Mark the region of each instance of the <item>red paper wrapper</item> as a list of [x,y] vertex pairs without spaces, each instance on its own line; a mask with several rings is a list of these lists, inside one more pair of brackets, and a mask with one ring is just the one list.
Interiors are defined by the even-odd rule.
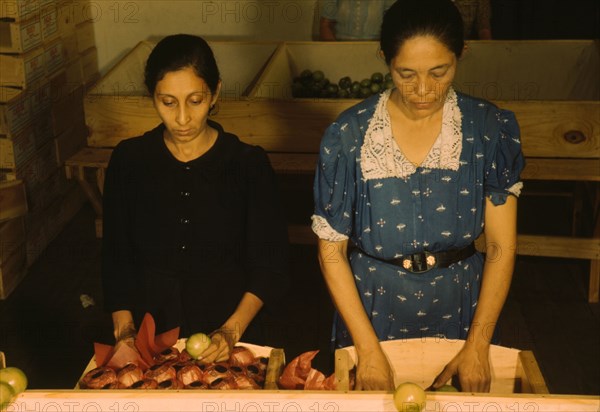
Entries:
[[312,361],[319,351],[317,350],[303,353],[291,361],[285,368],[278,382],[280,387],[284,389],[325,390],[335,390],[336,386],[335,379],[335,373],[327,377],[321,372],[312,367]]
[[117,370],[123,367],[128,363],[135,363],[144,371],[154,364],[153,358],[159,353],[164,350],[175,345],[179,337],[180,328],[178,327],[163,333],[155,336],[155,331],[156,327],[153,317],[148,313],[146,313],[139,328],[135,342],[135,349],[124,343],[120,343],[114,346],[97,343],[94,343],[95,359],[98,366],[107,366]]

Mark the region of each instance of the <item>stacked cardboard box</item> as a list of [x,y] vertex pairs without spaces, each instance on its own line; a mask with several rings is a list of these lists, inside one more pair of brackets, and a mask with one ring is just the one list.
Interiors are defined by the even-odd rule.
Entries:
[[[75,183],[67,180],[62,167],[64,160],[85,145],[87,134],[83,111],[83,98],[86,88],[99,77],[92,20],[88,17],[89,1],[55,0],[16,0],[0,2],[0,182],[23,181],[28,203],[28,213],[21,218],[23,222],[27,266],[31,265],[83,204],[85,197]],[[16,233],[14,227],[21,227],[14,222],[9,233]]]
[[26,247],[24,217],[27,212],[27,203],[23,181],[15,180],[16,181],[0,182],[0,299],[6,298],[24,276],[26,271]]

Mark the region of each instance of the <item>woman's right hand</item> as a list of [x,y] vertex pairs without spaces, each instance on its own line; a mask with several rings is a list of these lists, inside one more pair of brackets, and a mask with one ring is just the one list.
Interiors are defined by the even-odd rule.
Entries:
[[119,311],[112,312],[113,327],[113,331],[116,343],[118,343],[122,341],[126,341],[132,343],[135,339],[137,333],[131,312],[127,310],[123,310]]
[[381,349],[365,354],[358,354],[358,360],[356,380],[355,390],[361,390],[365,391],[376,390],[386,390],[384,391],[394,390],[394,376],[393,371],[386,357]]

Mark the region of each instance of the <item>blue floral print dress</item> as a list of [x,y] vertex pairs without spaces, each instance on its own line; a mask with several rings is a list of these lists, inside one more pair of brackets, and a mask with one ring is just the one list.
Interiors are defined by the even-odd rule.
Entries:
[[[481,254],[477,253],[446,268],[436,268],[418,275],[384,261],[408,254],[425,251],[436,252],[465,247],[475,240],[483,231],[485,198],[490,198],[494,205],[503,204],[509,194],[519,196],[522,185],[520,175],[524,165],[517,122],[512,112],[500,109],[489,102],[458,93],[450,88],[444,106],[441,132],[421,165],[416,166],[406,159],[393,137],[387,107],[390,91],[372,97],[345,111],[328,127],[321,142],[320,157],[314,184],[315,210],[312,220],[312,229],[320,238],[332,241],[348,240],[357,247],[349,255],[350,264],[363,305],[380,340],[412,338],[429,336],[453,339],[465,339],[477,305],[484,262]],[[336,313],[333,330],[333,339],[338,347],[352,345],[352,340],[340,316]]]

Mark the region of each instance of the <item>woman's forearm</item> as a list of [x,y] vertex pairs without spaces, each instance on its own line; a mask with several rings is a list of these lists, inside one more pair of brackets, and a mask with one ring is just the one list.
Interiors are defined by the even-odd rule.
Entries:
[[506,203],[500,206],[495,206],[487,199],[485,225],[486,247],[486,262],[485,262],[481,289],[477,307],[466,344],[476,349],[485,349],[489,347],[497,321],[509,291],[513,273],[516,253],[516,197],[509,196]]
[[116,342],[127,339],[134,338],[136,334],[136,330],[132,314],[129,310],[120,310],[118,311],[112,312],[113,327],[113,331]]
[[255,295],[247,291],[243,296],[234,312],[227,320],[220,329],[226,333],[230,333],[234,339],[235,342],[238,342],[250,323],[259,312],[263,305],[263,301]]
[[369,351],[379,347],[379,342],[365,311],[356,286],[347,257],[347,241],[339,242],[330,242],[319,239],[319,260],[324,278],[334,304],[345,323],[352,337],[355,347],[359,353]]

